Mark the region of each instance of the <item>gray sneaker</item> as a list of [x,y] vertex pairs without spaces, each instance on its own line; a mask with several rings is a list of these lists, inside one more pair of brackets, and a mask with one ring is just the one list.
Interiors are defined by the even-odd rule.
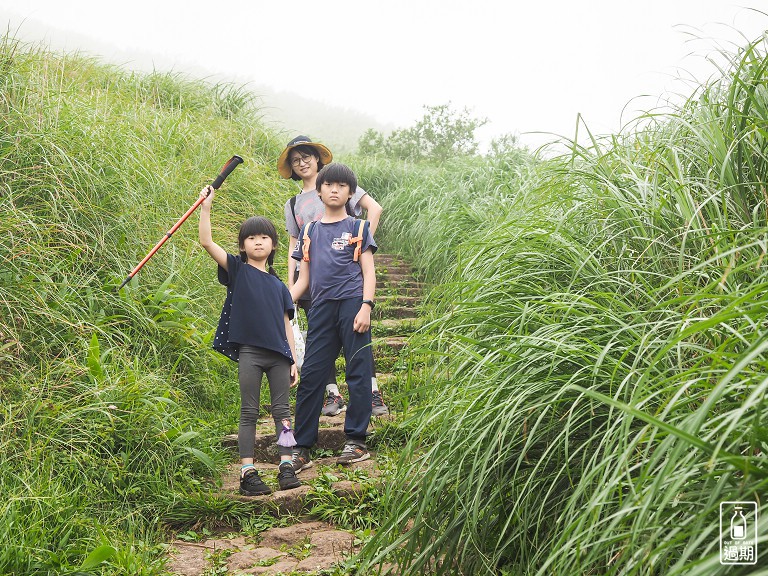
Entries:
[[353,443],[347,442],[345,445],[341,455],[337,460],[337,464],[350,464],[366,460],[370,458],[370,454],[365,446],[363,446]]
[[293,450],[291,463],[294,471],[297,474],[303,470],[307,469],[313,466],[314,463],[311,461],[310,456],[309,449],[298,447]]
[[382,396],[380,390],[376,390],[372,392],[372,416],[384,416],[390,414],[388,407],[384,404]]
[[334,416],[346,409],[345,401],[341,395],[335,394],[332,392],[328,392],[321,411],[322,415],[329,416]]

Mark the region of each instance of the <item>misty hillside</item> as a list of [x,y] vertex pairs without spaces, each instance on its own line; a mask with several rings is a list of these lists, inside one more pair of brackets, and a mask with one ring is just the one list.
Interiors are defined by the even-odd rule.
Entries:
[[325,142],[335,153],[352,153],[356,148],[359,137],[369,128],[385,133],[393,130],[395,126],[384,125],[365,113],[326,104],[307,96],[276,90],[269,86],[247,81],[243,77],[229,78],[215,70],[211,70],[189,63],[184,64],[162,54],[130,50],[121,50],[92,37],[51,27],[33,19],[26,18],[22,21],[19,16],[8,10],[0,8],[0,21],[14,38],[59,52],[72,52],[75,46],[76,52],[84,56],[93,56],[104,62],[109,62],[128,72],[140,72],[171,71],[182,77],[187,76],[191,79],[202,79],[208,82],[232,82],[243,87],[256,96],[255,103],[260,110],[261,120],[275,131],[285,135],[286,141],[298,134],[305,134],[315,140]]
[[277,92],[267,87],[250,88],[257,96],[257,106],[263,115],[263,120],[276,130],[286,132],[289,139],[298,134],[305,134],[328,145],[334,153],[350,153],[355,151],[360,136],[370,128],[383,132],[389,132],[395,127],[377,122],[372,116],[356,111],[329,105],[307,97],[283,91]]

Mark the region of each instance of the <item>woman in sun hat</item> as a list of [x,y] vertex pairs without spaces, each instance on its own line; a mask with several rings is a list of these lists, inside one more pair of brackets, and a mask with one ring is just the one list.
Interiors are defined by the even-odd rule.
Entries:
[[[297,262],[290,257],[295,248],[301,230],[305,223],[321,219],[325,209],[316,190],[317,173],[334,158],[328,147],[303,135],[299,135],[289,142],[278,158],[277,166],[279,174],[284,178],[302,182],[302,191],[290,199],[285,205],[286,230],[289,235],[288,268],[288,287],[291,289],[297,278],[298,270]],[[382,207],[364,190],[358,186],[346,208],[349,215],[356,218],[361,216],[365,209],[371,232],[374,235],[382,214]],[[323,415],[336,415],[346,407],[337,385],[335,369],[329,376],[329,382],[326,388],[326,398],[322,411]],[[375,375],[372,379],[373,402],[372,415],[381,416],[388,414],[390,409],[384,403]],[[297,301],[299,305],[307,314],[311,304],[310,296],[306,294]]]
[[[311,178],[311,190],[315,190],[314,185],[317,173],[325,165],[331,162],[333,158],[331,151],[324,145],[318,142],[313,142],[308,137],[300,135],[290,141],[280,155],[278,162],[278,171],[283,178],[290,178],[297,181],[307,178]],[[314,172],[314,176],[310,176],[306,168],[309,164],[293,166],[289,158],[293,150],[297,150],[291,157],[295,157],[297,152],[300,156],[313,155],[320,166]]]

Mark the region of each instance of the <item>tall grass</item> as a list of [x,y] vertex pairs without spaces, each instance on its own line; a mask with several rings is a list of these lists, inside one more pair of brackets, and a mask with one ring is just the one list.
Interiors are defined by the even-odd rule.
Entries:
[[223,294],[216,286],[214,267],[197,246],[194,216],[122,291],[115,290],[124,277],[196,199],[199,190],[234,152],[243,156],[247,163],[229,178],[217,202],[215,224],[221,243],[234,251],[237,226],[248,214],[261,213],[279,220],[288,190],[280,186],[271,168],[281,146],[276,136],[264,130],[246,92],[235,87],[194,82],[172,73],[133,74],[81,56],[55,54],[4,36],[0,42],[0,384],[0,566],[4,574],[67,573],[82,564],[92,550],[116,549],[108,561],[108,573],[159,573],[164,519],[180,515],[188,494],[201,490],[200,481],[222,464],[223,456],[216,450],[223,411],[233,394],[231,365],[210,353],[210,338]]
[[413,261],[423,276],[433,282],[451,277],[457,265],[456,252],[467,239],[466,235],[504,221],[510,206],[527,202],[525,196],[531,182],[536,181],[535,160],[526,150],[507,146],[488,157],[458,157],[436,165],[425,163],[411,163],[389,160],[384,157],[352,157],[348,160],[360,174],[365,188],[370,190],[383,205],[386,221],[377,240],[378,244],[396,246],[399,252]]
[[[369,568],[385,558],[397,560],[399,574],[684,574],[767,573],[765,569],[724,567],[719,564],[719,504],[723,501],[758,501],[763,550],[768,532],[764,496],[768,487],[766,403],[768,364],[766,237],[768,163],[768,60],[764,38],[736,54],[722,79],[702,87],[677,112],[646,120],[642,128],[631,130],[534,167],[532,178],[511,177],[509,190],[484,180],[486,193],[446,174],[427,200],[395,185],[384,202],[402,217],[397,237],[415,254],[443,259],[431,277],[444,285],[434,293],[435,319],[424,328],[419,351],[436,359],[426,378],[430,401],[412,414],[413,437],[395,480],[387,487],[381,526],[364,551]],[[462,197],[470,206],[432,213],[428,224],[423,206],[457,206]],[[483,203],[500,191],[492,209]]]

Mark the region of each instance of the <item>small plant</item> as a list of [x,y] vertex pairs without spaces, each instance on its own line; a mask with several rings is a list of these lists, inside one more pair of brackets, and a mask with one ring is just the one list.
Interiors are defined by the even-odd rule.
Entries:
[[291,514],[282,514],[278,516],[266,513],[262,513],[254,515],[249,515],[241,520],[241,531],[245,534],[251,537],[256,538],[263,532],[272,528],[287,526],[296,523],[300,519]]
[[212,536],[212,532],[205,527],[198,531],[190,530],[176,534],[176,538],[183,541],[192,542],[199,542],[208,538]]
[[220,550],[216,550],[206,554],[206,559],[209,564],[203,572],[201,576],[221,576],[229,573],[227,562],[227,558],[232,555],[233,550],[229,549],[224,549]]
[[329,458],[335,456],[336,452],[334,450],[325,448],[317,448],[313,450],[313,457],[320,458]]
[[280,561],[281,556],[275,556],[275,557],[263,559],[255,563],[254,566],[263,567],[268,567],[273,565]]
[[339,476],[329,471],[324,472],[319,476],[307,498],[311,515],[346,529],[360,529],[373,528],[378,524],[377,513],[379,498],[379,491],[364,472],[358,473],[354,471],[341,470],[336,471],[360,482],[360,488],[342,496],[336,493],[333,487],[334,483],[339,481]]
[[292,546],[285,545],[281,545],[280,550],[287,553],[301,561],[305,559],[311,555],[313,547],[308,536],[306,538]]

